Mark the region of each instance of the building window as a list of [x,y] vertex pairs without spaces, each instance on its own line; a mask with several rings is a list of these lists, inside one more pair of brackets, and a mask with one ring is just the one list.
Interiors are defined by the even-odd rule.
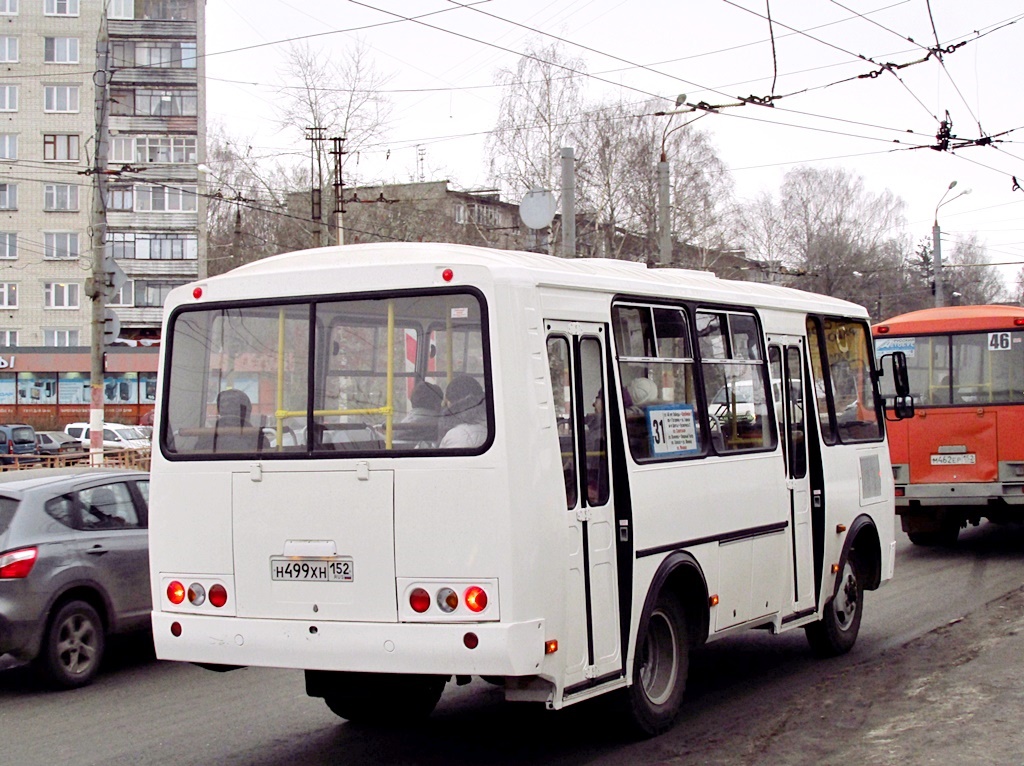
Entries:
[[19,10],[18,5],[18,0],[0,0],[0,15],[17,15]]
[[115,259],[135,259],[135,244],[136,234],[133,232],[107,232],[105,239],[108,254]]
[[75,64],[79,63],[79,42],[78,38],[65,37],[46,37],[44,40],[44,63],[62,63]]
[[133,211],[133,190],[131,186],[125,185],[114,185],[107,188],[107,207],[108,211]]
[[135,280],[134,305],[138,307],[162,307],[171,290],[186,283],[184,281],[178,282],[164,282]]
[[45,0],[44,5],[44,15],[69,16],[79,16],[79,0]]
[[17,210],[17,184],[0,184],[0,210]]
[[192,69],[196,68],[196,43],[188,41],[171,41],[169,42],[137,42],[134,47],[134,65],[139,67],[162,68],[181,68]]
[[18,135],[11,133],[0,133],[0,160],[18,160]]
[[137,185],[135,196],[135,210],[143,212],[192,212],[197,210],[197,200],[196,196],[197,186],[159,186]]
[[12,348],[18,346],[18,330],[0,330],[0,347],[5,347]]
[[44,211],[77,211],[79,207],[79,190],[77,185],[71,184],[44,184]]
[[135,19],[134,10],[135,0],[109,0],[107,7],[107,14],[109,19]]
[[18,308],[18,283],[8,282],[10,283],[0,283],[0,308]]
[[77,259],[79,255],[79,235],[75,232],[44,232],[44,258],[61,260],[70,259]]
[[[78,309],[80,287],[79,283],[65,283],[53,282],[44,284],[44,307],[51,309]],[[46,344],[50,346],[59,344]]]
[[17,259],[17,232],[0,232],[0,259]]
[[169,90],[137,89],[135,93],[135,100],[134,114],[145,116],[197,116],[197,92],[193,90]]
[[79,87],[71,85],[51,85],[44,87],[44,112],[78,113],[79,109]]
[[0,112],[16,112],[18,109],[18,85],[0,85]]
[[44,329],[44,345],[48,347],[66,347],[79,345],[79,331],[75,329]]
[[149,20],[188,21],[196,21],[196,0],[136,0],[135,7],[135,18]]
[[131,137],[113,136],[110,142],[110,164],[129,164],[134,161],[135,147],[135,138]]
[[0,63],[17,63],[19,59],[19,38],[12,36],[4,36],[0,38]]
[[116,259],[161,260],[196,260],[198,251],[198,239],[195,234],[171,233],[118,232],[107,232],[106,239],[108,253]]
[[194,234],[160,233],[151,234],[139,232],[136,236],[135,259],[164,260],[197,260],[198,237]]
[[44,134],[44,160],[53,161],[79,161],[79,136],[72,134]]
[[108,306],[123,307],[130,307],[134,304],[132,302],[134,291],[134,281],[130,280],[126,280],[118,292],[111,296],[107,304]]
[[134,161],[141,163],[193,163],[197,161],[197,155],[196,150],[197,138],[189,136],[171,136],[138,136],[135,143],[136,151]]
[[135,104],[135,94],[134,90],[126,89],[111,89],[111,99],[110,114],[116,116],[129,116],[134,114]]

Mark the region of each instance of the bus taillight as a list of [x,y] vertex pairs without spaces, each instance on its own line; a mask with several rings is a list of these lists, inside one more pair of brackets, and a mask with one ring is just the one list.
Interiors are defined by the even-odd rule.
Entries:
[[167,587],[167,597],[170,602],[175,605],[180,604],[185,600],[186,590],[184,586],[181,582],[175,580],[169,583]]
[[210,587],[208,594],[210,604],[218,608],[222,607],[227,603],[228,595],[226,588],[222,585],[218,583]]
[[424,613],[429,609],[431,601],[429,593],[424,588],[415,588],[410,592],[409,601],[411,608],[418,613]]
[[471,611],[477,613],[481,612],[486,608],[488,599],[485,591],[481,588],[477,586],[472,586],[465,591],[464,598],[466,605]]

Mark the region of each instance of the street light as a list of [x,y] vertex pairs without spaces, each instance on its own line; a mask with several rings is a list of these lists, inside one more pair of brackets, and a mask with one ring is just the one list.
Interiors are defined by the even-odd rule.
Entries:
[[[667,160],[666,142],[669,135],[691,124],[708,113],[704,112],[697,117],[674,127],[669,128],[670,122],[666,125],[662,136],[660,157],[657,170],[658,186],[659,221],[659,260],[661,265],[666,266],[670,265],[672,252],[670,221],[670,187],[669,168]],[[686,109],[669,112],[659,113],[660,117],[696,111],[692,106]],[[676,107],[683,106],[686,102],[686,94],[680,94],[676,100]]]
[[939,208],[949,202],[971,193],[971,189],[964,190],[955,196],[947,200],[946,197],[953,188],[957,186],[957,180],[952,180],[935,207],[935,212],[932,232],[933,238],[934,269],[935,285],[935,307],[942,307],[944,303],[942,273],[941,244],[941,233],[937,218]]

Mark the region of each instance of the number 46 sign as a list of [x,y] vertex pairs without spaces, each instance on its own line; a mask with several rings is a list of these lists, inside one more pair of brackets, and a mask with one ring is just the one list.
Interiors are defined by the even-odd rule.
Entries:
[[994,332],[988,334],[988,351],[1009,351],[1011,348],[1011,333],[1006,331]]

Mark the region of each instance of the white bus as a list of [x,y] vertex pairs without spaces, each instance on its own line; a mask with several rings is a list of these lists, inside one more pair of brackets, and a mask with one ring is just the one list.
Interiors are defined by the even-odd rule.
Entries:
[[682,703],[690,648],[753,627],[780,633],[802,627],[818,653],[839,654],[852,648],[861,622],[863,593],[892,578],[895,554],[893,485],[867,313],[855,304],[774,286],[721,280],[711,274],[602,259],[574,259],[442,244],[374,244],[324,248],[271,257],[173,291],[166,304],[150,517],[153,624],[158,657],[221,668],[266,666],[304,669],[307,691],[345,719],[389,722],[430,714],[448,681],[481,677],[502,686],[507,700],[543,702],[551,710],[615,691],[633,728],[652,735],[673,725]]

